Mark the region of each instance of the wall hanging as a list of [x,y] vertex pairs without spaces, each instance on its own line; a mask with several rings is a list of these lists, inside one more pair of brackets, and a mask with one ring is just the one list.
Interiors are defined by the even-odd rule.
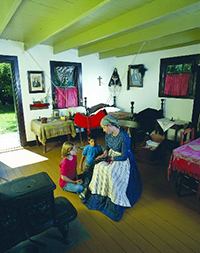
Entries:
[[62,108],[75,107],[79,105],[82,105],[82,72],[81,63],[65,62],[60,62],[50,61],[51,73],[52,94],[52,98],[54,102],[53,107],[54,109],[58,108]]
[[121,90],[122,85],[119,76],[117,69],[115,68],[112,75],[108,85],[109,89],[110,92],[113,97],[113,106],[116,106],[116,98],[119,94]]

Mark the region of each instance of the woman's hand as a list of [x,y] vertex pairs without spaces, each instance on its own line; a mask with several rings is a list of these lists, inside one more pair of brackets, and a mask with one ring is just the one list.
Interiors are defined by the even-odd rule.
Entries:
[[101,156],[100,154],[99,156],[95,158],[95,160],[98,159],[105,157],[108,155],[108,151],[107,150],[105,151],[104,152]]

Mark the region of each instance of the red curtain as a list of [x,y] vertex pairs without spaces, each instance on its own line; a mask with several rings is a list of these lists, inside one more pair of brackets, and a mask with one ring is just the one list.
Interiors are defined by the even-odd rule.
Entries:
[[164,92],[165,95],[182,96],[186,96],[187,94],[189,83],[190,77],[190,73],[186,73],[188,74],[175,75],[171,74],[167,74],[166,77],[165,83]]
[[77,89],[75,86],[74,88],[68,89],[56,88],[56,95],[57,107],[59,108],[74,107],[78,106],[77,93]]

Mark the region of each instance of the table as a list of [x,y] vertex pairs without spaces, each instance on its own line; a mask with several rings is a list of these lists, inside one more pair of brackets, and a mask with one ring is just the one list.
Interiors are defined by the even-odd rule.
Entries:
[[[169,181],[172,170],[180,172],[188,175],[200,181],[200,138],[199,138],[195,140],[179,147],[173,150],[170,160],[168,168],[168,172],[167,177]],[[199,185],[197,195],[197,199],[199,199],[200,191],[200,183]]]
[[119,124],[120,127],[125,128],[127,129],[127,133],[128,133],[131,139],[131,147],[133,150],[134,151],[135,151],[136,143],[136,138],[137,130],[139,126],[139,124],[137,122],[129,120],[118,120]]
[[179,120],[175,119],[177,120],[173,120],[166,118],[161,118],[156,120],[156,127],[155,131],[157,134],[158,129],[158,125],[159,126],[162,128],[163,132],[167,132],[167,130],[172,129],[176,130],[175,131],[175,135],[174,140],[177,141],[177,136],[178,130],[180,130],[182,128],[186,128],[189,123],[188,121]]
[[71,120],[61,121],[61,119],[53,119],[49,118],[48,120],[47,118],[47,123],[43,123],[39,120],[35,119],[31,121],[31,131],[35,133],[36,137],[36,142],[38,146],[38,140],[43,144],[44,150],[44,154],[46,151],[46,141],[51,138],[64,135],[68,135],[68,140],[70,140],[70,135],[74,138],[76,135],[75,127],[73,121]]

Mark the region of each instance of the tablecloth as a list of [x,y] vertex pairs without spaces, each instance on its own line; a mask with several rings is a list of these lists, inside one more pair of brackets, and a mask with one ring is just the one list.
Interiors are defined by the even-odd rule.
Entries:
[[171,128],[174,125],[181,125],[179,126],[183,125],[184,127],[188,125],[189,122],[188,121],[178,120],[173,120],[173,121],[167,118],[159,118],[161,119],[157,119],[157,121],[160,126],[164,132]]
[[72,134],[70,135],[74,138],[76,135],[75,127],[73,122],[72,120],[62,121],[60,120],[62,119],[55,119],[53,120],[49,119],[48,118],[47,123],[43,123],[40,121],[36,119],[35,119],[31,121],[31,131],[35,133],[35,135],[37,135],[40,142],[44,145],[45,145],[47,139],[53,138],[58,136]]

